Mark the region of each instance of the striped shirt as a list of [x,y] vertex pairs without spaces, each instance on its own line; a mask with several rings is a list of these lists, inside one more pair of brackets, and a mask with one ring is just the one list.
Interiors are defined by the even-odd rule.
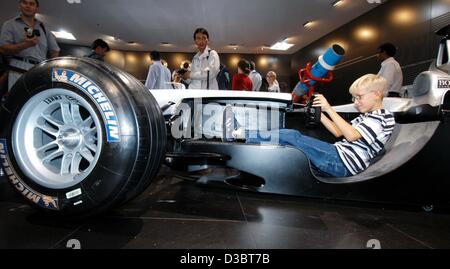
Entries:
[[339,155],[344,164],[352,175],[356,175],[366,169],[370,164],[371,160],[379,154],[383,149],[385,144],[391,135],[395,125],[395,120],[392,113],[385,109],[379,109],[360,116],[351,121],[352,126],[361,134],[361,138],[352,142],[345,140],[335,143]]

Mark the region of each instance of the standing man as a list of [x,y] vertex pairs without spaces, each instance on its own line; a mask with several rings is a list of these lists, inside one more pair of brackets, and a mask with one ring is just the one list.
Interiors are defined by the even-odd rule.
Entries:
[[172,89],[171,82],[171,74],[170,70],[161,63],[160,53],[157,51],[152,51],[150,54],[151,60],[152,58],[153,64],[149,68],[148,75],[146,80],[145,85],[148,89]]
[[86,57],[99,60],[102,61],[104,61],[104,56],[105,58],[106,53],[110,51],[110,47],[109,47],[108,43],[101,39],[97,39],[92,43],[91,48],[91,53],[88,55]]
[[209,41],[209,34],[207,30],[203,28],[199,28],[195,30],[193,37],[196,45],[198,49],[198,53],[193,57],[191,71],[187,75],[191,81],[188,89],[211,89],[218,90],[218,84],[216,78],[220,70],[220,61],[218,53],[214,50],[210,49],[208,45]]
[[250,63],[250,67],[251,73],[250,71],[249,78],[251,79],[253,86],[252,91],[260,91],[260,90],[262,83],[262,78],[260,74],[256,70],[256,66],[254,61],[251,61]]
[[379,51],[377,55],[378,59],[383,62],[381,64],[381,68],[377,74],[386,79],[388,84],[386,96],[391,97],[400,97],[401,89],[403,81],[403,77],[401,68],[399,64],[393,57],[395,56],[397,49],[393,44],[389,43],[381,44],[378,49]]
[[[0,37],[0,48],[10,55],[9,65],[25,70],[28,70],[38,63],[47,59],[47,53],[50,58],[58,57],[60,49],[53,34],[47,30],[43,23],[34,17],[38,11],[39,5],[39,0],[19,0],[20,15],[5,22],[2,27]],[[8,82],[8,89],[9,91],[21,75],[21,73],[9,71]]]

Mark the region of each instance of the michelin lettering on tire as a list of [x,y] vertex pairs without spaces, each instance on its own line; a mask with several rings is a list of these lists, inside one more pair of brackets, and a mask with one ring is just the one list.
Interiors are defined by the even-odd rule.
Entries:
[[48,196],[40,193],[34,190],[26,184],[24,182],[17,174],[14,169],[10,164],[10,161],[8,156],[7,141],[4,139],[0,139],[0,166],[3,168],[6,175],[11,184],[27,199],[37,205],[50,210],[59,210],[58,199],[57,197]]
[[120,127],[117,116],[112,104],[108,98],[104,93],[92,80],[87,77],[76,72],[71,70],[59,68],[53,68],[52,71],[52,81],[57,82],[66,83],[71,85],[87,93],[90,98],[94,101],[104,119],[107,139],[108,142],[120,142]]

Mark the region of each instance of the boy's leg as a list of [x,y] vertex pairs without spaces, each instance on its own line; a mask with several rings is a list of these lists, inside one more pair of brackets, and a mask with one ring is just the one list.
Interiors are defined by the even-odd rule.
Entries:
[[261,133],[255,130],[245,130],[245,137],[246,143],[253,144],[267,143],[268,144],[279,144],[279,140],[273,141],[276,140],[272,138],[276,137],[279,137],[279,134],[280,130],[275,130],[264,132],[264,135],[261,135]]
[[280,144],[285,145],[291,145],[302,150],[312,163],[320,170],[333,176],[340,177],[350,176],[345,166],[339,156],[336,147],[332,144],[307,136],[296,130],[282,129],[279,134],[280,140]]
[[[293,146],[303,151],[309,159],[316,167],[322,171],[334,176],[349,176],[348,172],[341,160],[334,145],[302,134],[302,133],[296,130],[288,129],[273,130],[270,134],[278,136],[279,142],[276,144]],[[270,138],[262,138],[258,135],[256,138],[248,138],[246,143],[257,143],[270,141]]]

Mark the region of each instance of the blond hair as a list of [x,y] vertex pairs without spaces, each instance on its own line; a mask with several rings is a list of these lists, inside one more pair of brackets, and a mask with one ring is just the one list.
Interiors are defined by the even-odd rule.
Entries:
[[380,91],[381,95],[384,96],[384,95],[387,90],[387,83],[386,79],[381,76],[372,74],[367,74],[363,76],[354,81],[349,90],[350,94],[352,94],[355,90],[360,89],[362,89],[368,92],[371,91]]
[[277,74],[273,71],[269,71],[266,76],[272,75],[272,77],[273,75],[276,80],[277,78]]

